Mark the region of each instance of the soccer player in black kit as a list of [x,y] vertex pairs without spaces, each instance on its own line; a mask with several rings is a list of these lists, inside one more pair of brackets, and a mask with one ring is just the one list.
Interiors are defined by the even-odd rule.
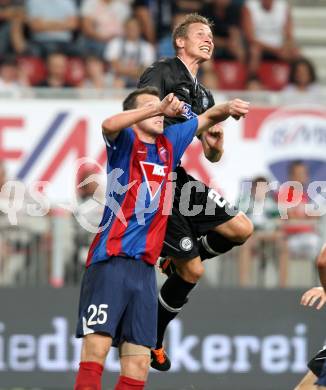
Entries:
[[[167,272],[168,278],[163,285],[159,294],[157,346],[152,352],[152,367],[161,371],[169,370],[171,364],[163,346],[164,333],[170,321],[175,318],[187,301],[189,294],[204,273],[203,260],[214,257],[230,250],[235,246],[243,244],[252,233],[253,229],[252,223],[243,213],[235,211],[223,197],[214,190],[187,174],[183,167],[179,166],[176,170],[177,176],[172,214],[169,218],[162,256],[167,258],[161,263],[162,269],[166,271],[172,267],[167,267],[172,258],[177,272]],[[205,18],[197,14],[189,14],[175,29],[173,33],[173,41],[176,52],[176,57],[158,61],[148,68],[141,77],[137,87],[154,86],[158,88],[162,97],[171,92],[190,106],[192,112],[199,115],[215,104],[212,94],[197,81],[197,73],[201,63],[210,60],[214,46],[210,22]],[[214,127],[202,134],[201,140],[206,158],[212,162],[218,161],[223,153],[223,133],[221,128]],[[201,212],[194,216],[185,216],[183,210],[191,210],[194,205],[203,205]],[[165,126],[186,119],[180,118],[165,118]],[[248,104],[235,98],[233,104]]]

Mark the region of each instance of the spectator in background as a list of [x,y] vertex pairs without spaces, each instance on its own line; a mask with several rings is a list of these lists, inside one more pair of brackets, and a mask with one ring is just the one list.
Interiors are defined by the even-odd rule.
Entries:
[[158,58],[169,57],[174,57],[175,55],[175,49],[173,45],[172,33],[177,25],[179,25],[185,17],[187,15],[182,13],[178,13],[173,16],[171,30],[159,40],[158,45]]
[[155,61],[155,48],[148,42],[144,41],[141,37],[141,32],[139,23],[136,18],[131,18],[125,23],[124,36],[115,38],[106,45],[104,56],[106,61],[108,61],[113,72],[116,80],[122,80],[125,87],[130,88],[136,87],[139,77],[145,69]]
[[111,72],[106,71],[104,62],[101,58],[94,56],[88,56],[85,61],[86,75],[86,79],[82,82],[80,86],[84,88],[91,88],[99,90],[103,90],[110,87],[117,88],[122,88],[122,83],[118,83]]
[[0,0],[0,57],[12,51],[12,49],[16,49],[13,46],[12,25],[14,21],[18,18],[20,18],[23,13],[23,0]]
[[200,13],[202,6],[202,2],[198,0],[133,0],[133,8],[135,17],[139,20],[143,36],[150,42],[153,43],[159,42],[162,38],[171,33],[171,26],[173,23],[173,15],[180,14],[187,14],[196,12]]
[[246,213],[246,215],[250,218],[254,225],[255,229],[262,230],[275,230],[275,223],[277,216],[279,219],[277,204],[272,194],[269,190],[269,181],[263,176],[258,176],[252,180],[250,192],[243,194],[239,201],[239,209]]
[[28,26],[31,32],[32,44],[32,52],[36,55],[46,56],[51,53],[59,51],[69,55],[70,54],[75,54],[74,44],[72,46],[73,38],[73,32],[78,28],[77,8],[74,1],[70,0],[27,0],[27,14]]
[[47,78],[37,85],[39,87],[64,88],[67,87],[71,87],[71,85],[67,83],[66,79],[67,69],[67,57],[62,53],[53,53],[48,56],[46,64],[47,66]]
[[[288,242],[289,250],[294,256],[305,257],[308,259],[315,260],[320,248],[321,243],[316,228],[316,218],[307,215],[305,207],[310,201],[307,191],[308,186],[310,183],[308,166],[302,161],[295,161],[289,164],[288,173],[288,177],[289,181],[293,181],[302,185],[303,190],[303,194],[298,194],[292,185],[286,186],[278,195],[278,201],[280,205],[286,204],[288,217],[288,221],[285,221],[284,230],[288,237]],[[292,201],[294,206],[289,208],[288,208]]]
[[245,89],[248,91],[256,92],[258,91],[262,91],[265,89],[264,86],[261,81],[260,78],[255,75],[250,75],[246,81],[246,84]]
[[301,93],[314,94],[320,92],[317,83],[317,78],[314,66],[312,64],[308,59],[304,58],[300,58],[292,63],[291,65],[289,77],[289,85],[286,87],[285,92],[293,94]]
[[271,60],[291,61],[298,57],[299,53],[293,38],[291,15],[290,9],[288,3],[284,0],[248,0],[244,6],[242,16],[244,34],[249,46],[249,74],[256,74],[262,59]]
[[245,53],[242,36],[240,30],[242,5],[237,5],[232,3],[232,0],[214,0],[205,6],[204,7],[201,13],[212,21],[214,24],[212,29],[214,37],[214,59],[233,59],[243,63],[245,59]]
[[21,87],[28,86],[28,81],[26,76],[23,71],[19,66],[17,61],[14,57],[6,56],[4,60],[0,62],[0,92],[5,91],[15,92],[21,89]]
[[81,7],[82,25],[82,30],[83,36],[81,40],[84,51],[88,54],[92,54],[103,58],[103,53],[107,43],[115,37],[123,36],[124,22],[130,17],[131,11],[130,6],[125,2],[117,0],[84,0]]
[[193,13],[201,13],[202,7],[202,1],[200,0],[176,0],[171,2],[173,9],[172,7],[172,12],[173,14],[178,13],[182,13],[186,14]]

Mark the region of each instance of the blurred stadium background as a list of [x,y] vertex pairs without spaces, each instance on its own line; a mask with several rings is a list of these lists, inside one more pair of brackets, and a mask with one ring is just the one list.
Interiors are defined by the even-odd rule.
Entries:
[[[104,182],[100,167],[105,164],[105,149],[101,138],[100,123],[107,116],[118,111],[127,89],[135,87],[139,74],[158,57],[173,55],[171,28],[188,12],[199,12],[215,20],[214,36],[216,47],[213,61],[203,66],[200,75],[202,83],[213,90],[217,102],[237,96],[252,101],[251,114],[240,122],[230,120],[225,123],[225,154],[220,163],[213,165],[203,159],[199,142],[194,141],[184,158],[184,163],[194,176],[212,185],[251,216],[257,230],[245,246],[206,264],[206,276],[182,314],[171,326],[166,345],[173,362],[173,369],[167,374],[151,373],[148,388],[155,390],[227,390],[237,388],[245,390],[290,390],[305,372],[307,359],[323,344],[325,313],[301,308],[298,303],[303,290],[318,283],[314,261],[322,243],[326,238],[325,217],[326,143],[326,0],[213,0],[209,1],[183,0],[0,0],[0,362],[0,389],[71,389],[79,358],[80,345],[73,337],[77,310],[78,290],[88,245],[92,236],[85,228],[85,223],[95,227],[101,212],[101,196]],[[103,389],[112,389],[119,368],[116,354],[110,354]],[[304,194],[297,199],[285,198],[287,180],[294,180],[303,184]],[[256,197],[257,210],[252,208],[257,181],[266,181],[272,188],[264,203],[258,191]],[[260,56],[259,41],[273,45],[273,50]],[[263,2],[274,9],[262,18],[260,7]],[[279,218],[288,207],[295,211],[288,220]],[[77,166],[76,161],[84,156],[93,159]],[[308,216],[304,208],[310,205],[316,210]],[[261,28],[262,19],[267,30]]]

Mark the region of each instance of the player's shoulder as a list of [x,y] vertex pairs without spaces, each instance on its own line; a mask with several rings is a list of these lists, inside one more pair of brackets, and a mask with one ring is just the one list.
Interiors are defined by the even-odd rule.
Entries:
[[158,70],[156,69],[165,70],[171,70],[176,63],[176,57],[171,57],[173,58],[167,57],[163,58],[162,58],[156,61],[150,66],[146,69],[153,69]]

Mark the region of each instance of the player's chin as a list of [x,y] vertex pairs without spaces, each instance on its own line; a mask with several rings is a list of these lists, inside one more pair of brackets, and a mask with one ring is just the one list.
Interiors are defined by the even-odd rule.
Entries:
[[212,56],[212,53],[208,53],[204,52],[201,51],[199,56],[200,62],[200,63],[210,60]]
[[164,129],[163,125],[161,126],[156,126],[153,130],[156,135],[159,135],[163,133]]

